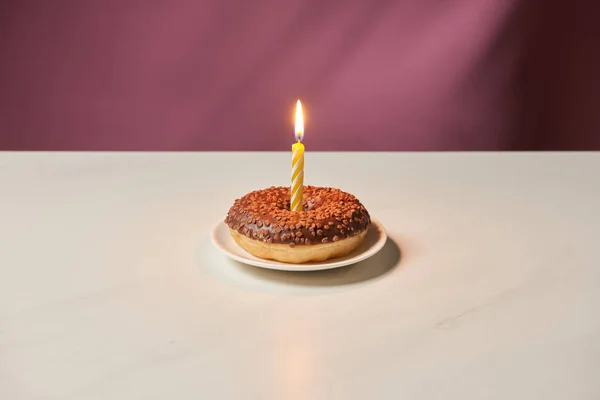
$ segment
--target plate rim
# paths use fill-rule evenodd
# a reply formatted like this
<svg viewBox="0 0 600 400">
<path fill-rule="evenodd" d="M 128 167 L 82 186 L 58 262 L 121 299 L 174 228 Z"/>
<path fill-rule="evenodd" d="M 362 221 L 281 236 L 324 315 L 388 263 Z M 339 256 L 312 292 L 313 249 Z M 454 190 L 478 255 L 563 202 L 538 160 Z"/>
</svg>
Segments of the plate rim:
<svg viewBox="0 0 600 400">
<path fill-rule="evenodd" d="M 376 254 L 385 246 L 388 236 L 384 226 L 379 220 L 371 217 L 371 223 L 376 225 L 382 234 L 380 239 L 364 251 L 351 258 L 339 261 L 329 260 L 321 263 L 305 264 L 282 263 L 274 260 L 254 260 L 240 256 L 229 251 L 217 238 L 217 233 L 222 226 L 227 226 L 222 219 L 215 223 L 211 231 L 211 240 L 214 246 L 229 258 L 244 264 L 267 269 L 289 271 L 312 271 L 338 268 L 357 263 L 369 258 Z M 234 242 L 236 246 L 240 246 Z"/>
</svg>

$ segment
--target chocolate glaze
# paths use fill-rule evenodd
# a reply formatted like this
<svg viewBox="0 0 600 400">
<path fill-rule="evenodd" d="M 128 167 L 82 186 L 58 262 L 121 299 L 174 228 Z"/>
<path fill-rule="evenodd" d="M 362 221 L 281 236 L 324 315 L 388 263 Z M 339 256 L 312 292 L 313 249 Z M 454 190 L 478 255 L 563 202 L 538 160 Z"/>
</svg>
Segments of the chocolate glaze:
<svg viewBox="0 0 600 400">
<path fill-rule="evenodd" d="M 369 214 L 365 208 L 355 196 L 335 188 L 323 187 L 305 186 L 303 192 L 303 211 L 294 212 L 290 210 L 290 187 L 271 187 L 267 189 L 252 191 L 241 198 L 235 200 L 224 221 L 230 228 L 250 238 L 268 243 L 288 244 L 292 247 L 297 246 L 329 243 L 348 238 L 363 232 L 369 227 L 371 222 Z"/>
</svg>

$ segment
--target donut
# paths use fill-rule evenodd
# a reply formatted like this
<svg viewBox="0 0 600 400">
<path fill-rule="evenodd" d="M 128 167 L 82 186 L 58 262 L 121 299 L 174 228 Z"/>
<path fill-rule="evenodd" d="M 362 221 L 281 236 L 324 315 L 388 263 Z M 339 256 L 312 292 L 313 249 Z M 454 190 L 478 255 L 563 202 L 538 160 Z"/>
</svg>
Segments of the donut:
<svg viewBox="0 0 600 400">
<path fill-rule="evenodd" d="M 234 201 L 226 216 L 225 221 L 235 242 L 254 256 L 286 263 L 295 263 L 320 262 L 350 254 L 364 239 L 371 223 L 370 214 L 355 196 L 335 188 L 325 187 L 303 186 L 303 211 L 290 211 L 290 188 L 273 186 L 266 189 L 253 191 Z"/>
</svg>

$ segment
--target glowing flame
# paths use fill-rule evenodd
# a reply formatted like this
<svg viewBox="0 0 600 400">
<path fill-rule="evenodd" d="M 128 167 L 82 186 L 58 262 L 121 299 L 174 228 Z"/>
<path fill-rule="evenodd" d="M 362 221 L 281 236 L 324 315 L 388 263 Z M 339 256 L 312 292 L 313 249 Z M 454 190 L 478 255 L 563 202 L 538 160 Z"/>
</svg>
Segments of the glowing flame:
<svg viewBox="0 0 600 400">
<path fill-rule="evenodd" d="M 304 123 L 303 116 L 302 105 L 299 99 L 297 100 L 296 106 L 295 127 L 295 136 L 298 141 L 302 141 L 304 134 Z"/>
</svg>

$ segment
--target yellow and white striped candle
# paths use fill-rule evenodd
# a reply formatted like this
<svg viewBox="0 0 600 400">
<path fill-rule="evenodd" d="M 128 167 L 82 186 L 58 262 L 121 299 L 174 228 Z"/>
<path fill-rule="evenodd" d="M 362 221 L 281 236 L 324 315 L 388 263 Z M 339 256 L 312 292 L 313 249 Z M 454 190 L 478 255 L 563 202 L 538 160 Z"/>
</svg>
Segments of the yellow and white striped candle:
<svg viewBox="0 0 600 400">
<path fill-rule="evenodd" d="M 291 198 L 291 211 L 302 211 L 303 207 L 303 201 L 302 203 L 303 193 L 304 163 L 304 146 L 301 142 L 304 134 L 304 128 L 302 108 L 300 100 L 298 100 L 296 106 L 295 130 L 295 134 L 297 141 L 292 147 L 292 175 Z"/>
</svg>

